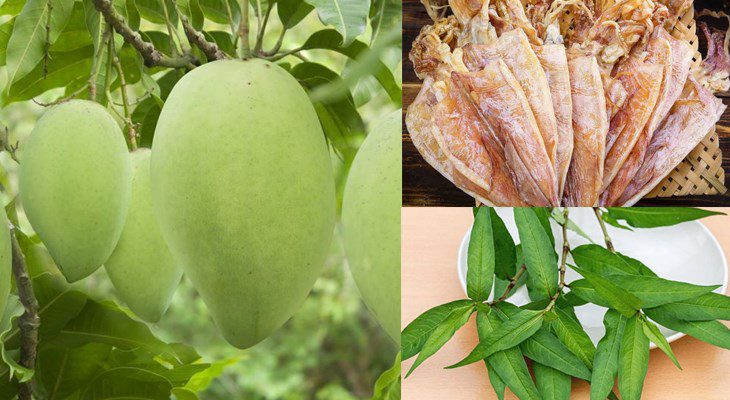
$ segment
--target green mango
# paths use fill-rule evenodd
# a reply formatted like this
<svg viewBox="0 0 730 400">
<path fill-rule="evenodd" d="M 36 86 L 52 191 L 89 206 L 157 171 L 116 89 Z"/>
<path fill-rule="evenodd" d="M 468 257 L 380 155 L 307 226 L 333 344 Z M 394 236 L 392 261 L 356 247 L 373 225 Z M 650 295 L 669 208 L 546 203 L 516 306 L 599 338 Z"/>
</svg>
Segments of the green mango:
<svg viewBox="0 0 730 400">
<path fill-rule="evenodd" d="M 380 323 L 396 342 L 400 344 L 400 291 L 401 237 L 400 230 L 402 195 L 401 110 L 389 114 L 374 127 L 361 146 L 352 164 L 344 194 L 342 216 L 345 248 L 351 272 L 365 302 Z"/>
<path fill-rule="evenodd" d="M 153 204 L 165 239 L 173 255 L 206 304 L 225 339 L 237 348 L 248 348 L 263 340 L 287 321 L 303 302 L 321 271 L 330 247 L 336 212 L 334 180 L 328 148 L 315 111 L 302 87 L 284 70 L 266 60 L 217 60 L 195 69 L 183 77 L 172 90 L 160 115 L 153 140 L 151 166 Z"/>
<path fill-rule="evenodd" d="M 149 149 L 141 148 L 131 153 L 132 177 L 131 202 L 122 234 L 114 251 L 105 264 L 105 268 L 121 300 L 125 302 L 136 315 L 149 322 L 157 322 L 166 311 L 182 276 L 182 270 L 176 264 L 162 236 L 153 210 L 150 179 L 150 157 L 151 153 Z"/>
<path fill-rule="evenodd" d="M 8 219 L 3 209 L 0 213 L 0 314 L 4 312 L 11 291 L 12 259 L 12 249 Z"/>
<path fill-rule="evenodd" d="M 130 199 L 131 174 L 130 159 L 122 131 L 111 115 L 100 104 L 83 100 L 71 100 L 51 108 L 39 119 L 27 141 L 23 144 L 19 172 L 20 199 L 31 225 L 45 244 L 58 267 L 69 282 L 75 282 L 88 276 L 100 267 L 110 256 L 121 234 Z"/>
</svg>

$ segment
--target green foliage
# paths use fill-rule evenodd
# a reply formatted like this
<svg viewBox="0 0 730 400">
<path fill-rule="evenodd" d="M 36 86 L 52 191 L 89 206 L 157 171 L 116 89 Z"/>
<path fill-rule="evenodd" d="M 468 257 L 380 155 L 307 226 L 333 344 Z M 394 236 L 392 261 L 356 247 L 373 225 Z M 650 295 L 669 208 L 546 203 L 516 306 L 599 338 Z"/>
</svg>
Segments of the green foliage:
<svg viewBox="0 0 730 400">
<path fill-rule="evenodd" d="M 490 209 L 486 208 L 480 208 L 476 214 L 469 242 L 467 263 L 468 267 L 467 274 L 467 294 L 473 300 L 482 302 L 487 300 L 493 285 L 493 279 L 495 271 L 495 245 Z"/>
<path fill-rule="evenodd" d="M 719 285 L 702 286 L 660 278 L 641 261 L 595 244 L 584 245 L 571 249 L 567 243 L 555 242 L 550 221 L 555 221 L 565 237 L 568 229 L 584 236 L 583 230 L 569 219 L 569 211 L 534 208 L 514 208 L 515 220 L 521 244 L 515 245 L 515 240 L 500 226 L 502 222 L 492 208 L 474 208 L 475 219 L 467 255 L 473 260 L 481 260 L 485 246 L 494 249 L 496 265 L 508 266 L 504 259 L 516 260 L 511 271 L 501 267 L 494 270 L 469 266 L 467 288 L 481 287 L 489 278 L 477 274 L 491 274 L 495 284 L 495 300 L 489 301 L 468 293 L 474 300 L 458 300 L 435 307 L 417 317 L 402 333 L 404 360 L 420 352 L 418 362 L 411 365 L 411 374 L 426 356 L 430 356 L 446 342 L 438 328 L 447 324 L 450 338 L 453 328 L 462 326 L 448 321 L 450 313 L 465 313 L 476 307 L 479 342 L 475 349 L 460 362 L 445 368 L 454 368 L 482 360 L 486 363 L 489 381 L 500 400 L 508 387 L 519 399 L 566 399 L 570 397 L 572 376 L 590 382 L 591 400 L 618 399 L 612 391 L 617 378 L 621 399 L 640 399 L 648 367 L 649 345 L 652 341 L 680 368 L 679 361 L 657 325 L 683 332 L 719 347 L 730 348 L 730 329 L 718 321 L 729 317 L 730 297 L 711 292 Z M 665 226 L 716 214 L 692 209 L 673 209 L 671 213 L 660 210 L 611 209 L 607 211 L 598 210 L 597 217 L 601 224 L 623 220 L 633 227 Z M 589 303 L 609 308 L 604 317 L 605 333 L 596 347 L 577 318 L 573 307 Z M 526 267 L 530 302 L 520 307 L 505 301 L 519 285 Z M 564 271 L 570 267 L 584 278 L 565 283 Z M 567 246 L 563 254 L 572 256 L 575 266 L 568 263 L 567 257 L 557 258 L 554 249 L 556 245 Z M 491 235 L 484 235 L 488 214 L 491 219 Z M 532 361 L 530 373 L 523 357 Z M 424 343 L 439 343 L 426 349 Z"/>
</svg>

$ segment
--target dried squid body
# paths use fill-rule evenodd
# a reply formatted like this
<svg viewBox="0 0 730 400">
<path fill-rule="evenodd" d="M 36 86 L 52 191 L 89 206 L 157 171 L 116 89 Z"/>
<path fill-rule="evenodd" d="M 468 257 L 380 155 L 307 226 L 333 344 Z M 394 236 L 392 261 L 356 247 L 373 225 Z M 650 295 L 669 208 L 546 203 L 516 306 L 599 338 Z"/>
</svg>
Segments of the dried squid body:
<svg viewBox="0 0 730 400">
<path fill-rule="evenodd" d="M 668 115 L 662 122 L 654 134 L 647 150 L 644 161 L 618 202 L 623 206 L 632 206 L 661 182 L 701 141 L 720 118 L 726 107 L 713 93 L 703 87 L 690 77 L 685 85 L 683 93 L 675 103 Z"/>
<path fill-rule="evenodd" d="M 600 69 L 594 56 L 570 52 L 568 58 L 572 103 L 572 120 L 574 140 L 574 148 L 565 186 L 564 206 L 593 206 L 597 204 L 603 177 L 606 134 L 609 126 L 606 111 L 606 101 L 604 96 Z"/>
<path fill-rule="evenodd" d="M 543 143 L 556 177 L 558 169 L 557 154 L 557 122 L 554 111 L 547 77 L 524 32 L 519 28 L 505 33 L 493 43 L 488 45 L 469 45 L 464 48 L 464 63 L 470 71 L 479 71 L 492 61 L 502 60 L 519 84 L 526 97 L 542 138 Z"/>
<path fill-rule="evenodd" d="M 546 44 L 542 46 L 534 46 L 534 50 L 547 77 L 557 125 L 556 156 L 558 187 L 558 197 L 562 198 L 566 179 L 573 151 L 574 143 L 572 116 L 573 110 L 568 62 L 565 47 L 561 44 Z"/>
<path fill-rule="evenodd" d="M 546 152 L 538 126 L 527 99 L 518 82 L 502 60 L 498 59 L 487 63 L 479 72 L 461 73 L 454 72 L 453 76 L 469 93 L 494 137 L 502 146 L 506 162 L 512 173 L 515 184 L 523 200 L 528 204 L 535 206 L 554 206 L 559 204 L 555 174 L 552 163 Z"/>
<path fill-rule="evenodd" d="M 659 95 L 656 106 L 649 120 L 640 134 L 634 146 L 623 165 L 607 189 L 601 194 L 601 205 L 615 205 L 638 170 L 641 165 L 654 132 L 660 123 L 668 114 L 672 106 L 679 97 L 687 79 L 694 51 L 687 42 L 675 39 L 667 31 L 660 27 L 654 33 L 647 46 L 647 61 L 663 65 L 663 75 Z"/>
<path fill-rule="evenodd" d="M 641 132 L 652 114 L 658 98 L 662 80 L 663 66 L 649 63 L 640 63 L 635 68 L 618 78 L 627 90 L 629 96 L 625 104 L 611 120 L 606 142 L 606 154 L 602 191 L 607 188 L 618 172 L 636 143 Z"/>
<path fill-rule="evenodd" d="M 435 81 L 428 76 L 420 93 L 408 110 L 406 121 L 413 143 L 425 159 L 438 171 L 458 187 L 482 203 L 489 205 L 525 205 L 516 190 L 500 148 L 495 142 L 485 143 L 481 136 L 487 129 L 468 97 L 451 82 Z"/>
</svg>

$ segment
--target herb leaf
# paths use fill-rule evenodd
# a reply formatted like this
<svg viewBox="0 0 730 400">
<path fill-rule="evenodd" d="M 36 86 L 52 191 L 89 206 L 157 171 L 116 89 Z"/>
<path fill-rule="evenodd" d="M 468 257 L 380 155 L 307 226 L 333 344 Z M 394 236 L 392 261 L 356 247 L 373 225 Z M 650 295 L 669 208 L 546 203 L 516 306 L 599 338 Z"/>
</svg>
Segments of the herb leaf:
<svg viewBox="0 0 730 400">
<path fill-rule="evenodd" d="M 685 333 L 691 336 L 716 346 L 730 350 L 730 329 L 718 321 L 684 321 L 677 319 L 658 309 L 646 309 L 645 312 L 651 319 L 668 328 Z"/>
<path fill-rule="evenodd" d="M 570 397 L 572 380 L 570 376 L 562 372 L 539 363 L 533 363 L 533 370 L 535 374 L 536 383 L 543 400 L 568 400 Z"/>
<path fill-rule="evenodd" d="M 403 360 L 409 359 L 419 353 L 428 339 L 436 328 L 454 311 L 459 310 L 466 310 L 472 307 L 472 302 L 468 300 L 458 300 L 452 302 L 443 304 L 430 309 L 422 314 L 414 320 L 402 331 L 401 338 L 401 348 Z"/>
<path fill-rule="evenodd" d="M 649 340 L 644 333 L 641 322 L 638 315 L 627 320 L 620 346 L 619 354 L 618 383 L 620 393 L 623 400 L 640 400 L 644 381 L 648 369 L 649 349 Z"/>
<path fill-rule="evenodd" d="M 668 280 L 656 277 L 619 275 L 609 275 L 605 279 L 640 299 L 644 308 L 651 308 L 700 296 L 710 292 L 720 286 L 702 286 L 681 282 Z M 596 291 L 595 285 L 587 280 L 578 280 L 570 283 L 571 292 L 585 300 L 608 308 L 611 304 Z"/>
<path fill-rule="evenodd" d="M 471 233 L 468 249 L 467 266 L 467 294 L 471 299 L 482 302 L 488 299 L 493 283 L 495 263 L 495 243 L 492 228 L 490 209 L 487 207 L 480 207 L 477 211 Z"/>
<path fill-rule="evenodd" d="M 706 321 L 718 319 L 723 320 L 730 320 L 730 297 L 715 293 L 708 293 L 701 296 L 667 304 L 658 307 L 658 310 L 667 313 L 673 317 L 687 321 Z"/>
<path fill-rule="evenodd" d="M 656 274 L 639 261 L 619 253 L 613 253 L 604 247 L 592 244 L 575 247 L 571 252 L 573 259 L 578 266 L 588 271 L 602 275 L 635 275 L 656 276 Z"/>
<path fill-rule="evenodd" d="M 494 238 L 494 248 L 495 266 L 494 271 L 497 277 L 504 280 L 508 280 L 516 274 L 516 265 L 517 259 L 515 243 L 505 224 L 493 208 L 489 208 L 492 230 Z M 501 295 L 499 291 L 496 295 Z"/>
<path fill-rule="evenodd" d="M 456 331 L 466 323 L 475 309 L 474 305 L 464 309 L 457 309 L 451 312 L 446 319 L 441 322 L 433 331 L 426 341 L 412 366 L 406 376 L 406 378 L 424 361 L 438 351 L 448 340 L 452 338 Z"/>
<path fill-rule="evenodd" d="M 605 400 L 613 388 L 618 369 L 618 358 L 620 345 L 627 319 L 614 310 L 608 310 L 604 317 L 603 323 L 606 330 L 605 334 L 598 343 L 593 363 L 593 370 L 591 379 L 590 394 L 591 400 Z"/>
<path fill-rule="evenodd" d="M 555 307 L 558 318 L 549 323 L 556 335 L 565 346 L 583 362 L 585 366 L 591 369 L 595 352 L 595 348 L 590 338 L 575 317 L 572 308 Z"/>
<path fill-rule="evenodd" d="M 505 322 L 482 340 L 468 356 L 459 362 L 446 368 L 455 368 L 470 364 L 486 358 L 498 351 L 507 349 L 518 345 L 526 339 L 533 335 L 540 327 L 543 321 L 544 315 L 542 311 L 522 310 Z"/>
<path fill-rule="evenodd" d="M 520 399 L 541 399 L 537 389 L 533 382 L 528 369 L 521 352 L 518 347 L 512 347 L 505 350 L 499 351 L 486 358 L 488 369 L 495 371 L 503 383 Z M 480 340 L 485 340 L 503 324 L 494 313 L 487 314 L 479 310 L 477 317 L 477 327 Z"/>
<path fill-rule="evenodd" d="M 487 370 L 490 383 L 492 386 L 499 400 L 504 400 L 504 394 L 506 389 L 506 385 L 499 376 L 496 371 L 492 368 L 488 368 Z"/>
<path fill-rule="evenodd" d="M 608 302 L 610 306 L 618 311 L 626 317 L 630 317 L 635 314 L 642 306 L 642 301 L 631 293 L 607 279 L 597 274 L 586 271 L 576 267 L 574 269 L 586 278 L 586 279 L 594 288 L 597 294 Z"/>
<path fill-rule="evenodd" d="M 726 215 L 723 213 L 695 208 L 681 207 L 621 207 L 619 208 L 607 208 L 607 212 L 610 218 L 617 220 L 624 220 L 631 226 L 637 228 L 647 228 L 669 226 L 714 215 Z"/>
<path fill-rule="evenodd" d="M 518 230 L 528 275 L 527 284 L 531 300 L 538 300 L 549 298 L 557 292 L 558 278 L 557 260 L 554 248 L 534 209 L 530 208 L 521 207 L 513 209 Z"/>
<path fill-rule="evenodd" d="M 672 361 L 680 370 L 682 369 L 668 342 L 657 326 L 653 322 L 649 321 L 644 318 L 642 321 L 642 325 L 644 333 L 650 341 L 657 345 Z"/>
<path fill-rule="evenodd" d="M 543 325 L 534 335 L 524 341 L 520 346 L 522 351 L 525 356 L 535 361 L 563 372 L 569 375 L 574 376 L 589 381 L 591 380 L 591 372 L 576 355 L 571 352 L 549 329 L 547 325 Z M 496 305 L 494 312 L 504 319 L 511 317 L 520 311 L 521 309 L 509 303 L 501 302 Z"/>
</svg>

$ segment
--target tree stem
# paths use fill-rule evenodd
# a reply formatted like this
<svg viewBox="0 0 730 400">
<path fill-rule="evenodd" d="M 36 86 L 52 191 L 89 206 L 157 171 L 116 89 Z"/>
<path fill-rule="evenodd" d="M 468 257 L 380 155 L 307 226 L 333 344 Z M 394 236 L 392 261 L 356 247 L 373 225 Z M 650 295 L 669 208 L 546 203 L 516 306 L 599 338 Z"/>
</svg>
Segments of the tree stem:
<svg viewBox="0 0 730 400">
<path fill-rule="evenodd" d="M 135 126 L 132 120 L 127 91 L 127 85 L 123 70 L 115 49 L 113 41 L 111 41 L 110 49 L 112 54 L 110 54 L 114 68 L 119 76 L 120 82 L 120 88 L 124 113 L 125 124 L 127 127 L 128 132 L 127 132 L 132 152 L 137 149 L 137 134 Z"/>
<path fill-rule="evenodd" d="M 38 304 L 33 291 L 32 282 L 27 270 L 24 257 L 15 234 L 15 227 L 10 227 L 10 235 L 12 247 L 12 270 L 16 283 L 20 301 L 26 311 L 19 318 L 18 323 L 21 336 L 20 353 L 20 365 L 30 369 L 34 369 L 36 360 L 38 340 L 38 331 L 40 324 L 40 318 L 38 314 Z M 19 400 L 31 400 L 33 395 L 34 381 L 30 380 L 29 382 L 21 383 L 19 387 Z"/>
<path fill-rule="evenodd" d="M 179 13 L 185 34 L 189 42 L 199 48 L 205 55 L 208 61 L 219 60 L 227 58 L 226 54 L 218 48 L 218 47 L 215 43 L 207 41 L 202 34 L 194 29 L 185 15 Z"/>
<path fill-rule="evenodd" d="M 135 48 L 141 55 L 147 67 L 160 66 L 174 68 L 187 68 L 193 66 L 199 62 L 190 53 L 175 57 L 169 57 L 160 52 L 150 43 L 144 41 L 138 32 L 133 31 L 126 23 L 123 17 L 117 13 L 112 4 L 111 0 L 92 0 L 95 7 L 102 15 L 107 23 L 111 25 L 117 33 L 121 35 L 125 41 Z"/>
<path fill-rule="evenodd" d="M 260 52 L 263 44 L 263 40 L 265 32 L 271 12 L 273 8 L 273 2 L 269 2 L 267 8 L 267 9 L 257 35 L 257 37 L 254 49 L 254 53 L 256 54 Z"/>
<path fill-rule="evenodd" d="M 607 230 L 606 224 L 603 220 L 601 210 L 597 207 L 593 207 L 594 213 L 598 221 L 604 236 L 606 248 L 613 253 L 616 253 L 612 242 Z"/>
</svg>

